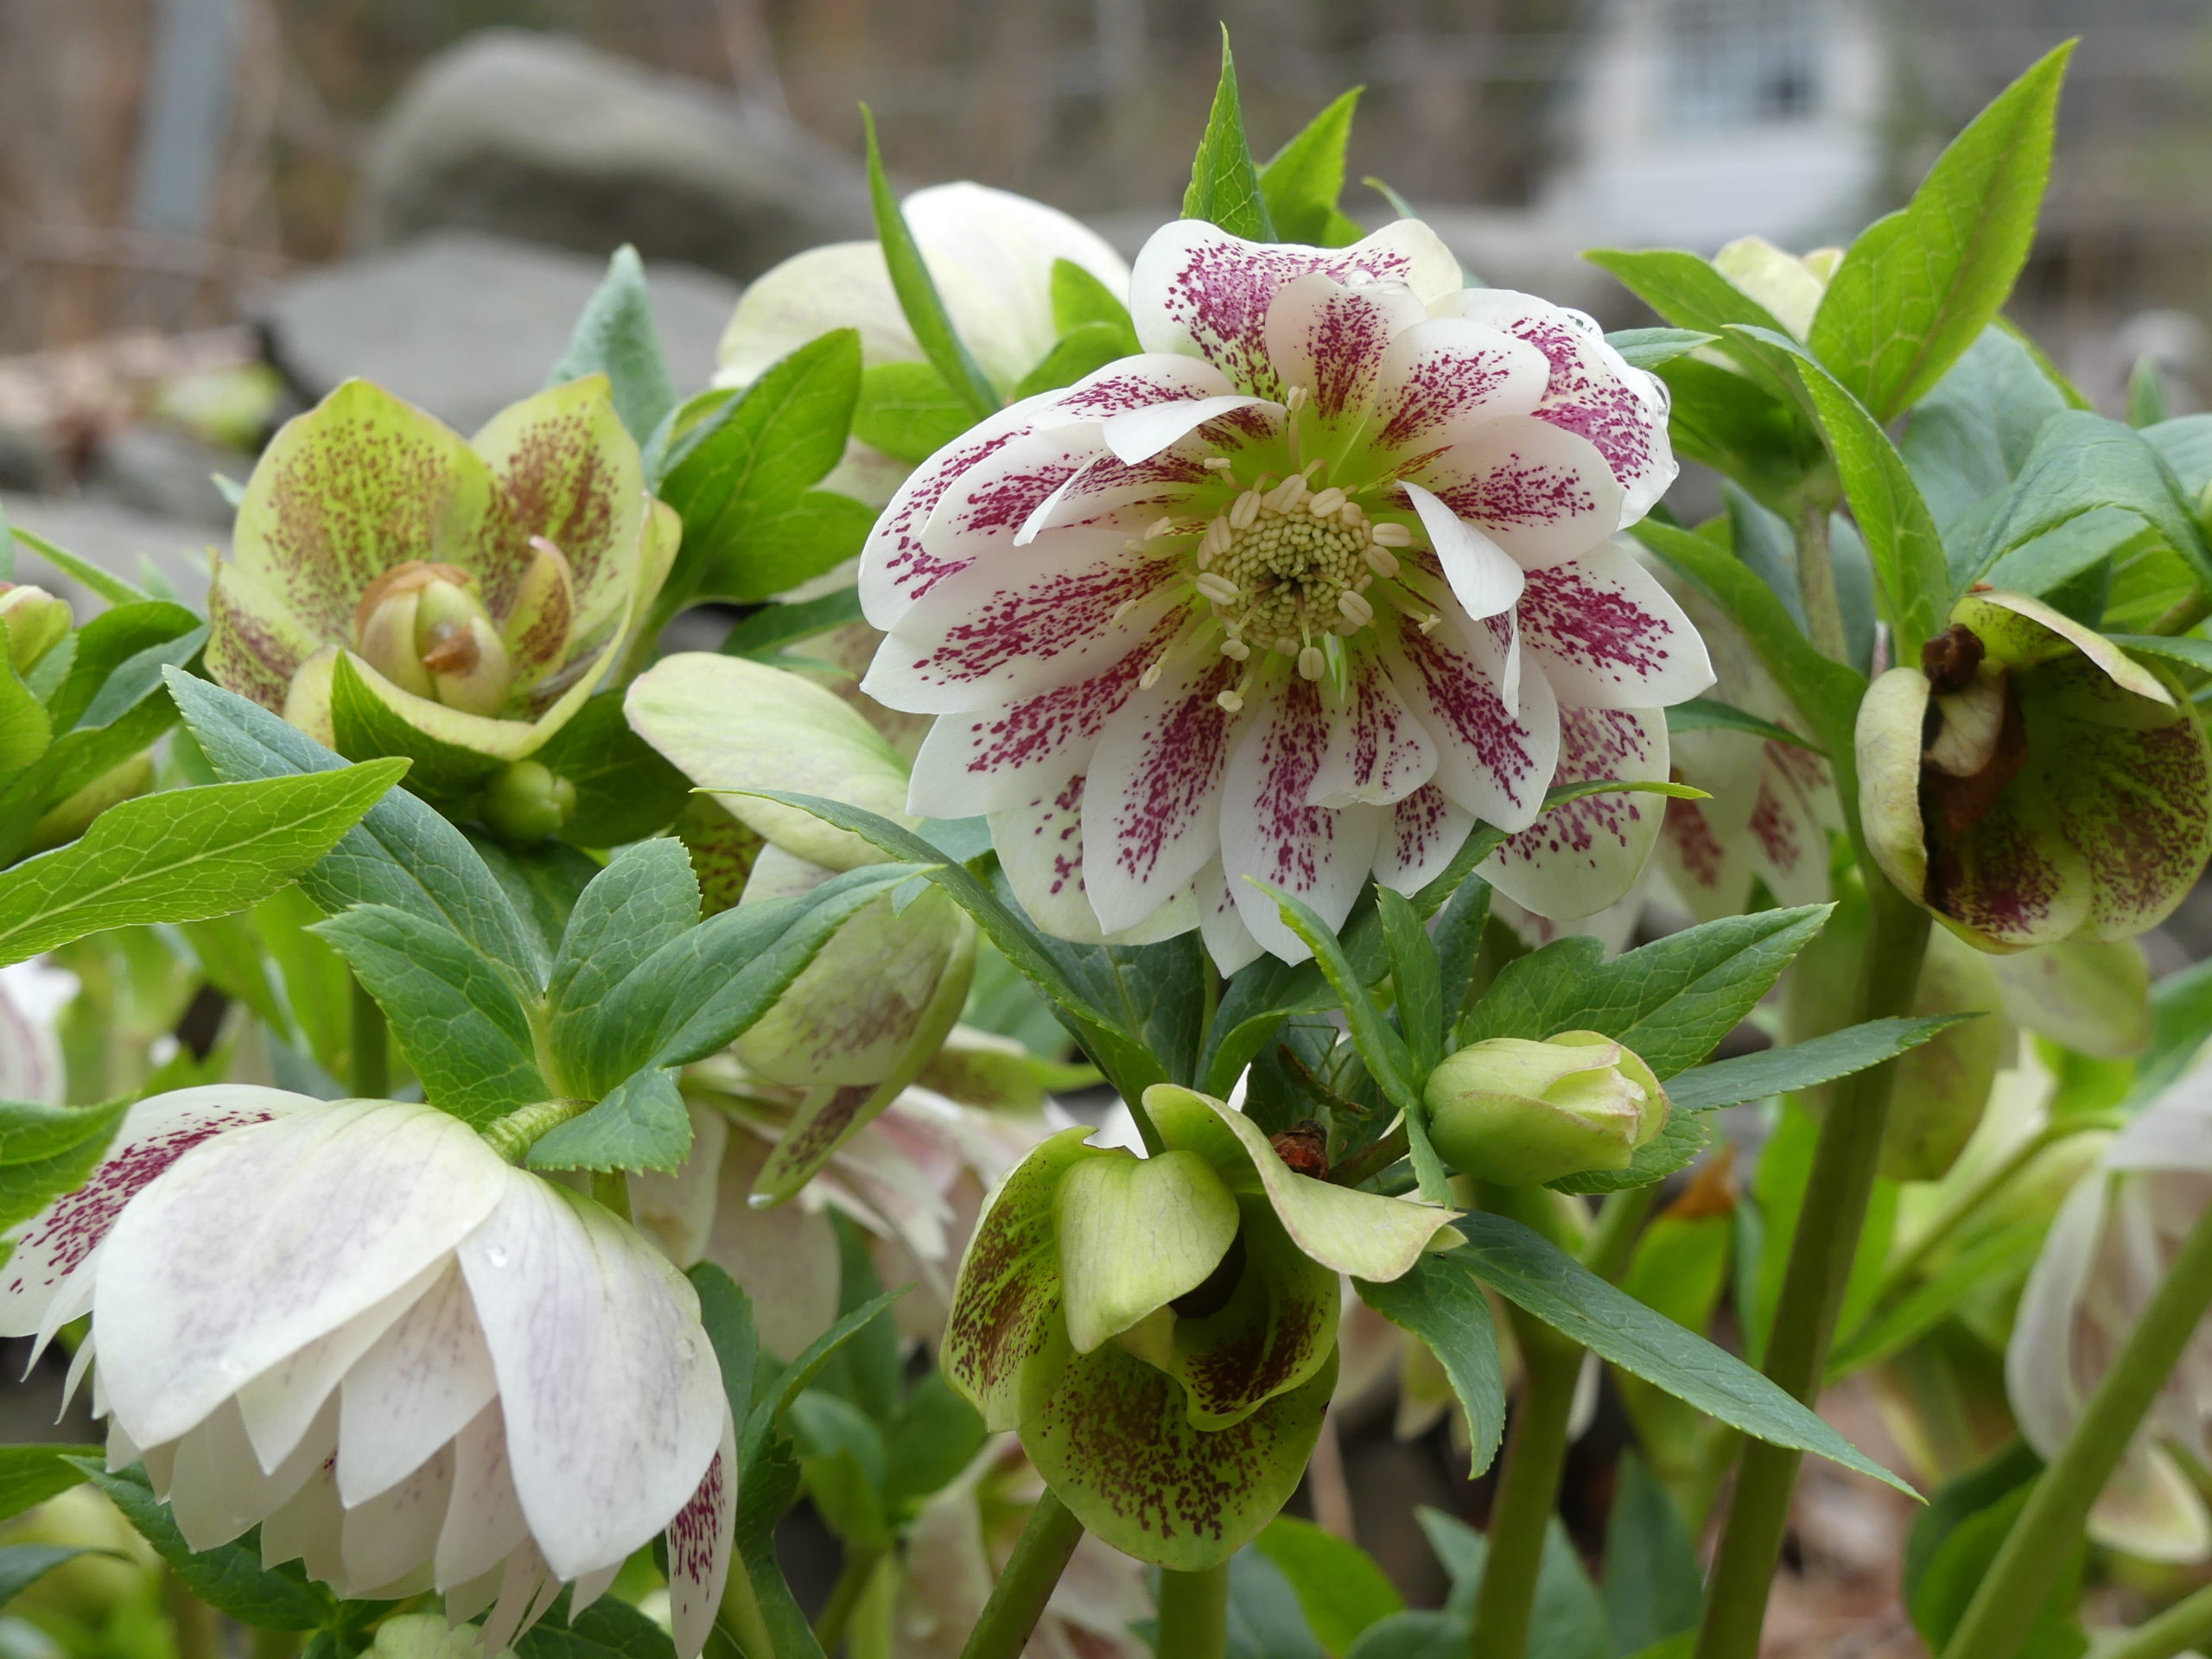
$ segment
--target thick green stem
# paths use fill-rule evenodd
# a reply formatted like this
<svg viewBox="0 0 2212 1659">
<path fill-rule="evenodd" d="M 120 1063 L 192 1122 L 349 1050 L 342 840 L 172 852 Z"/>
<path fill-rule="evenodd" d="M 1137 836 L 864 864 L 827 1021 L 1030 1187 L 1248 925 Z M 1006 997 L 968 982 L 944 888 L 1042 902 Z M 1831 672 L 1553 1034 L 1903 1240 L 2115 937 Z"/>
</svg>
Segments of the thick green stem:
<svg viewBox="0 0 2212 1659">
<path fill-rule="evenodd" d="M 1850 661 L 1830 547 L 1830 503 L 1814 499 L 1802 507 L 1796 527 L 1796 574 L 1809 639 L 1822 654 L 1836 661 Z"/>
<path fill-rule="evenodd" d="M 815 1635 L 824 1654 L 834 1656 L 842 1643 L 882 1554 L 882 1549 L 849 1548 L 842 1571 L 815 1626 Z"/>
<path fill-rule="evenodd" d="M 1764 1373 L 1791 1395 L 1808 1403 L 1816 1395 L 1864 1223 L 1889 1112 L 1895 1071 L 1893 1061 L 1855 1074 L 1837 1084 L 1825 1115 L 1789 1253 L 1765 1359 Z M 1767 1600 L 1785 1537 L 1801 1452 L 1756 1440 L 1746 1442 L 1736 1490 L 1707 1586 L 1694 1659 L 1756 1659 Z M 1870 879 L 1871 927 L 1853 1022 L 1907 1014 L 1916 994 L 1930 919 L 1885 880 Z"/>
<path fill-rule="evenodd" d="M 2182 1652 L 2203 1646 L 2212 1636 L 2212 1586 L 2200 1589 L 2128 1633 L 2125 1637 L 2100 1649 L 2100 1659 L 2170 1659 Z"/>
<path fill-rule="evenodd" d="M 2050 1147 L 2083 1132 L 2119 1128 L 2118 1114 L 2082 1114 L 2046 1126 L 2019 1145 L 1998 1165 L 1953 1198 L 1918 1237 L 1905 1255 L 1885 1275 L 1885 1287 L 1875 1305 L 1878 1310 L 1907 1292 L 1935 1252 L 1986 1203 L 2000 1193 Z"/>
<path fill-rule="evenodd" d="M 2063 1577 L 2066 1555 L 2077 1546 L 2092 1505 L 2115 1469 L 2158 1393 L 2212 1304 L 2212 1211 L 2208 1211 L 2193 1229 L 2088 1402 L 2064 1447 L 2043 1472 L 1944 1651 L 1943 1659 L 2012 1659 L 2044 1607 L 2050 1587 Z"/>
<path fill-rule="evenodd" d="M 390 1090 L 389 1037 L 383 1009 L 357 979 L 352 982 L 349 1084 L 354 1097 L 366 1099 L 385 1099 Z"/>
<path fill-rule="evenodd" d="M 502 1158 L 518 1165 L 536 1141 L 556 1127 L 589 1110 L 596 1103 L 576 1098 L 557 1098 L 530 1103 L 496 1120 L 481 1131 L 482 1136 Z M 626 1200 L 620 1207 L 626 1213 Z"/>
<path fill-rule="evenodd" d="M 741 1558 L 732 1560 L 717 1614 L 717 1624 L 734 1643 L 743 1659 L 779 1659 L 767 1624 L 745 1560 Z"/>
<path fill-rule="evenodd" d="M 1547 1535 L 1556 1504 L 1569 1437 L 1569 1420 L 1584 1350 L 1516 1309 L 1513 1325 L 1522 1351 L 1523 1376 L 1489 1525 L 1486 1560 L 1473 1613 L 1470 1651 L 1478 1659 L 1521 1659 L 1526 1649 Z"/>
<path fill-rule="evenodd" d="M 2212 615 L 2212 589 L 2200 588 L 2176 604 L 2148 626 L 2146 632 L 2170 637 L 2186 633 Z"/>
<path fill-rule="evenodd" d="M 1349 1158 L 1330 1171 L 1326 1179 L 1333 1184 L 1357 1187 L 1408 1154 L 1409 1146 L 1408 1130 L 1402 1123 L 1362 1152 Z"/>
<path fill-rule="evenodd" d="M 1083 1533 L 1081 1523 L 1049 1490 L 1043 1494 L 962 1651 L 962 1659 L 1019 1659 Z"/>
<path fill-rule="evenodd" d="M 1198 1572 L 1162 1571 L 1159 1590 L 1157 1653 L 1179 1659 L 1224 1659 L 1227 1645 L 1227 1621 L 1230 1584 L 1226 1562 Z"/>
</svg>

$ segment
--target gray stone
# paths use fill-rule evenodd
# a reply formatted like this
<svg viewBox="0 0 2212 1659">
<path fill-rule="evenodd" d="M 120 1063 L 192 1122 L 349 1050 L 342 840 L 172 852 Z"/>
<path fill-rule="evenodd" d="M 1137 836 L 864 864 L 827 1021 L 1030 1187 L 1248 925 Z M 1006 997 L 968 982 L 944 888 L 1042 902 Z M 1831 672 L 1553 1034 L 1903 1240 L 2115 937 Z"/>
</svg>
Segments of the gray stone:
<svg viewBox="0 0 2212 1659">
<path fill-rule="evenodd" d="M 272 290 L 259 308 L 276 362 L 305 397 L 317 399 L 348 377 L 369 378 L 467 433 L 500 409 L 539 389 L 565 350 L 577 315 L 605 273 L 603 260 L 481 234 L 451 232 L 297 276 Z M 739 285 L 713 273 L 680 265 L 658 264 L 647 271 L 660 336 L 680 393 L 702 389 L 713 372 L 715 346 L 741 292 Z"/>
<path fill-rule="evenodd" d="M 15 527 L 37 533 L 64 550 L 141 586 L 166 586 L 194 609 L 203 608 L 213 550 L 227 535 L 208 526 L 156 517 L 103 502 L 10 494 L 0 498 L 0 505 Z M 72 601 L 81 621 L 104 607 L 80 583 L 60 572 L 25 544 L 17 543 L 16 581 L 36 584 Z M 147 581 L 149 566 L 156 582 Z"/>
<path fill-rule="evenodd" d="M 364 173 L 361 232 L 369 245 L 391 245 L 444 227 L 473 228 L 603 256 L 629 241 L 647 258 L 675 259 L 748 279 L 789 255 L 820 243 L 869 234 L 870 219 L 864 176 L 853 160 L 800 128 L 779 111 L 696 80 L 664 74 L 571 41 L 506 29 L 476 33 L 429 61 L 403 91 L 373 139 Z"/>
<path fill-rule="evenodd" d="M 127 428 L 108 438 L 95 454 L 80 485 L 84 497 L 155 517 L 227 530 L 234 513 L 213 479 L 219 473 L 242 482 L 252 468 L 252 457 L 213 445 L 175 428 L 148 423 Z"/>
</svg>

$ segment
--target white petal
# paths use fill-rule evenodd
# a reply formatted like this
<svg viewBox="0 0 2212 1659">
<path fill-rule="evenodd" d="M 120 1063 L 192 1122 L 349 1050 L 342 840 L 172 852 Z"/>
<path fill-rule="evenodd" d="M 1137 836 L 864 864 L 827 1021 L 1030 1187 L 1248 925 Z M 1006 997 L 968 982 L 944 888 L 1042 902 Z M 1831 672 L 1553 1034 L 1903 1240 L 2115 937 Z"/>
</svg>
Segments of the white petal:
<svg viewBox="0 0 2212 1659">
<path fill-rule="evenodd" d="M 1352 286 L 1319 272 L 1297 277 L 1277 290 L 1269 302 L 1264 326 L 1264 347 L 1274 372 L 1284 385 L 1305 388 L 1314 415 L 1325 423 L 1364 414 L 1382 378 L 1394 338 L 1428 318 L 1426 305 L 1401 281 L 1376 281 Z"/>
<path fill-rule="evenodd" d="M 1538 349 L 1496 328 L 1454 317 L 1435 317 L 1416 324 L 1392 340 L 1382 372 L 1384 386 L 1369 429 L 1374 448 L 1393 454 L 1421 454 L 1465 441 L 1481 423 L 1506 416 L 1532 412 L 1547 385 L 1550 366 Z"/>
<path fill-rule="evenodd" d="M 438 1280 L 347 1373 L 341 1386 L 340 1449 L 336 1472 L 340 1496 L 351 1505 L 365 1502 L 421 1465 L 441 1446 L 461 1433 L 495 1397 L 497 1386 L 489 1354 L 458 1264 L 448 1262 Z"/>
<path fill-rule="evenodd" d="M 1437 745 L 1436 785 L 1454 804 L 1493 825 L 1515 831 L 1534 820 L 1550 782 L 1559 753 L 1559 719 L 1555 702 L 1541 675 L 1522 674 L 1515 702 L 1504 702 L 1496 688 L 1508 653 L 1493 620 L 1459 628 L 1447 616 L 1424 636 L 1410 625 L 1399 627 L 1396 643 L 1384 659 L 1395 689 Z M 1501 631 L 1510 640 L 1510 625 Z"/>
<path fill-rule="evenodd" d="M 261 1523 L 261 1556 L 264 1568 L 297 1559 L 309 1577 L 327 1583 L 343 1582 L 344 1569 L 340 1542 L 344 1515 L 327 1464 L 315 1466 L 296 1494 Z"/>
<path fill-rule="evenodd" d="M 1207 422 L 1241 409 L 1262 405 L 1280 410 L 1280 407 L 1259 397 L 1231 394 L 1176 404 L 1166 404 L 1116 415 L 1104 422 L 1103 438 L 1115 456 L 1125 464 L 1135 465 L 1150 460 Z"/>
<path fill-rule="evenodd" d="M 1047 406 L 1056 418 L 1103 422 L 1131 411 L 1232 394 L 1234 388 L 1219 371 L 1201 359 L 1180 354 L 1146 353 L 1116 359 L 1064 390 L 1049 394 Z"/>
<path fill-rule="evenodd" d="M 1184 219 L 1163 226 L 1149 238 L 1133 267 L 1130 296 L 1132 319 L 1146 350 L 1202 356 L 1224 371 L 1238 388 L 1276 397 L 1283 388 L 1267 356 L 1266 321 L 1274 293 L 1300 276 L 1317 272 L 1344 283 L 1385 279 L 1405 283 L 1426 308 L 1460 286 L 1458 259 L 1426 225 L 1413 219 L 1399 220 L 1350 247 L 1326 250 L 1286 244 L 1249 243 L 1202 220 Z"/>
<path fill-rule="evenodd" d="M 461 1244 L 458 1253 L 498 1375 L 514 1486 L 538 1547 L 558 1577 L 571 1578 L 620 1559 L 661 1529 L 694 1491 L 715 1445 L 725 1403 L 715 1357 L 697 1322 L 696 1294 L 683 1276 L 631 1230 L 591 1200 L 532 1177 L 516 1175 L 490 1217 Z"/>
<path fill-rule="evenodd" d="M 1173 607 L 1160 614 L 1152 629 L 1119 659 L 1093 676 L 1022 698 L 938 716 L 916 756 L 907 804 L 912 812 L 947 818 L 987 814 L 1019 807 L 1056 791 L 1084 767 L 1107 721 L 1133 695 L 1146 669 L 1163 657 L 1188 623 L 1185 613 Z"/>
<path fill-rule="evenodd" d="M 1510 610 L 1521 596 L 1526 578 L 1520 566 L 1486 534 L 1457 516 L 1429 491 L 1411 482 L 1402 482 L 1400 488 L 1411 499 L 1454 595 L 1470 619 L 1484 619 Z"/>
<path fill-rule="evenodd" d="M 480 1413 L 453 1441 L 452 1494 L 434 1554 L 435 1583 L 448 1592 L 480 1580 L 528 1543 L 529 1528 L 515 1491 L 506 1452 L 506 1431 L 502 1409 L 496 1402 Z"/>
<path fill-rule="evenodd" d="M 1468 437 L 1417 466 L 1418 477 L 1454 514 L 1481 530 L 1529 570 L 1583 556 L 1615 531 L 1620 519 L 1621 489 L 1599 451 L 1585 439 L 1533 416 L 1505 416 L 1480 424 Z"/>
<path fill-rule="evenodd" d="M 694 1103 L 687 1108 L 693 1131 L 691 1150 L 677 1172 L 632 1173 L 628 1178 L 633 1224 L 679 1267 L 688 1268 L 702 1256 L 713 1226 L 721 1163 L 729 1134 L 728 1120 L 713 1108 Z"/>
<path fill-rule="evenodd" d="M 130 1200 L 193 1147 L 220 1133 L 321 1103 L 308 1096 L 251 1085 L 221 1085 L 170 1092 L 143 1100 L 129 1109 L 109 1151 L 85 1183 L 22 1224 L 0 1279 L 0 1336 L 26 1336 L 52 1330 L 85 1311 L 92 1276 L 88 1272 L 77 1289 L 79 1305 L 60 1319 L 48 1319 L 48 1306 L 64 1281 L 86 1268 Z"/>
<path fill-rule="evenodd" d="M 1103 454 L 1100 428 L 1085 422 L 1041 426 L 1016 436 L 976 461 L 950 483 L 923 520 L 918 536 L 927 554 L 948 563 L 963 563 L 1027 542 L 1020 533 L 1042 504 Z"/>
<path fill-rule="evenodd" d="M 1038 502 L 1013 539 L 1016 547 L 1027 546 L 1046 530 L 1100 525 L 1122 526 L 1132 531 L 1165 513 L 1189 516 L 1195 493 L 1212 480 L 1203 462 L 1217 451 L 1217 441 L 1233 436 L 1237 447 L 1275 436 L 1286 416 L 1279 404 L 1261 401 L 1234 411 L 1143 461 L 1128 464 L 1110 453 L 1103 454 Z"/>
<path fill-rule="evenodd" d="M 407 1312 L 450 1265 L 441 1261 L 337 1329 L 304 1346 L 241 1387 L 236 1398 L 247 1433 L 264 1468 L 271 1470 L 297 1446 L 300 1438 L 352 1365 Z"/>
<path fill-rule="evenodd" d="M 33 975 L 46 971 L 31 964 L 19 963 L 0 970 L 0 1099 L 59 1106 L 63 1101 L 67 1078 L 59 1041 L 52 1020 L 36 1017 L 10 989 L 27 969 Z"/>
<path fill-rule="evenodd" d="M 498 1600 L 483 1624 L 481 1639 L 485 1653 L 497 1655 L 512 1647 L 543 1615 L 558 1592 L 562 1580 L 537 1550 L 526 1543 L 507 1557 Z"/>
<path fill-rule="evenodd" d="M 357 1598 L 397 1581 L 432 1562 L 453 1488 L 454 1457 L 451 1447 L 443 1447 L 407 1477 L 374 1497 L 347 1510 L 341 1529 L 340 1551 L 345 1564 L 346 1594 Z"/>
<path fill-rule="evenodd" d="M 825 245 L 793 256 L 756 277 L 741 296 L 719 343 L 717 386 L 747 386 L 779 359 L 832 329 L 849 326 L 859 329 L 864 364 L 920 359 L 923 354 L 903 315 L 879 245 L 872 241 Z"/>
<path fill-rule="evenodd" d="M 2006 1351 L 2005 1373 L 2007 1395 L 2024 1439 L 2043 1456 L 2053 1457 L 2069 1439 L 2082 1407 L 2073 1363 L 2075 1319 L 2088 1281 L 2106 1211 L 2107 1176 L 2099 1168 L 2082 1178 L 2062 1205 L 2024 1287 Z"/>
<path fill-rule="evenodd" d="M 1530 572 L 1515 612 L 1524 648 L 1563 705 L 1607 709 L 1666 707 L 1700 694 L 1713 685 L 1713 666 L 1694 625 L 1663 587 L 1618 543 L 1609 542 L 1573 560 Z"/>
<path fill-rule="evenodd" d="M 1664 817 L 1663 799 L 1645 793 L 1611 792 L 1582 798 L 1553 808 L 1512 837 L 1480 868 L 1493 887 L 1531 911 L 1559 920 L 1597 914 L 1623 898 L 1635 883 L 1656 839 Z M 1669 776 L 1668 742 L 1663 715 L 1660 710 L 1584 709 L 1568 708 L 1560 710 L 1560 760 L 1553 782 L 1560 785 L 1611 779 L 1627 782 L 1662 782 Z"/>
<path fill-rule="evenodd" d="M 615 1564 L 577 1579 L 573 1584 L 569 1618 L 573 1618 L 603 1596 L 620 1575 L 626 1562 Z"/>
<path fill-rule="evenodd" d="M 1263 947 L 1246 925 L 1217 861 L 1197 879 L 1201 890 L 1200 929 L 1205 946 L 1217 971 L 1227 977 L 1266 953 Z"/>
<path fill-rule="evenodd" d="M 1476 823 L 1473 816 L 1452 803 L 1436 785 L 1429 784 L 1395 804 L 1381 829 L 1373 871 L 1377 883 L 1409 896 L 1445 871 Z"/>
<path fill-rule="evenodd" d="M 736 1519 L 737 1452 L 734 1428 L 726 1412 L 720 1445 L 696 1491 L 669 1527 L 666 1537 L 671 1632 L 678 1659 L 697 1659 L 709 1637 L 731 1566 Z"/>
<path fill-rule="evenodd" d="M 512 1171 L 466 1123 L 428 1106 L 342 1101 L 231 1132 L 189 1153 L 128 1206 L 101 1252 L 95 1308 L 111 1407 L 141 1444 L 176 1438 L 250 1378 L 359 1313 L 437 1261 L 490 1212 L 503 1190 L 535 1182 Z"/>
<path fill-rule="evenodd" d="M 1332 930 L 1343 922 L 1371 868 L 1382 814 L 1370 805 L 1336 810 L 1306 804 L 1328 750 L 1331 728 L 1316 683 L 1293 677 L 1260 705 L 1228 766 L 1221 797 L 1220 846 L 1229 890 L 1246 925 L 1262 946 L 1285 961 L 1301 961 L 1312 953 L 1282 920 L 1275 899 L 1254 883 L 1262 880 L 1308 904 Z"/>
<path fill-rule="evenodd" d="M 2168 1454 L 2152 1445 L 2131 1446 L 2092 1507 L 2086 1530 L 2095 1543 L 2146 1560 L 2192 1565 L 2212 1556 L 2212 1516 L 2208 1515 L 2203 1497 Z"/>
<path fill-rule="evenodd" d="M 1101 927 L 1113 932 L 1136 926 L 1183 891 L 1217 851 L 1220 786 L 1242 717 L 1223 710 L 1217 698 L 1239 677 L 1243 666 L 1211 652 L 1184 647 L 1165 658 L 1154 686 L 1139 689 L 1107 723 L 1090 760 L 1084 800 L 1084 883 Z"/>
<path fill-rule="evenodd" d="M 1035 695 L 1102 673 L 1144 639 L 1178 600 L 1173 588 L 1185 563 L 1180 550 L 1165 543 L 1153 554 L 1133 550 L 1121 529 L 1058 531 L 1020 555 L 982 560 L 940 583 L 911 607 L 881 645 L 860 689 L 889 706 L 917 712 L 957 712 Z"/>
<path fill-rule="evenodd" d="M 286 1504 L 328 1459 L 335 1442 L 337 1422 L 334 1409 L 322 1412 L 284 1463 L 264 1473 L 234 1405 L 226 1403 L 178 1441 L 169 1478 L 169 1503 L 180 1529 L 193 1548 L 203 1551 L 229 1541 Z"/>
</svg>

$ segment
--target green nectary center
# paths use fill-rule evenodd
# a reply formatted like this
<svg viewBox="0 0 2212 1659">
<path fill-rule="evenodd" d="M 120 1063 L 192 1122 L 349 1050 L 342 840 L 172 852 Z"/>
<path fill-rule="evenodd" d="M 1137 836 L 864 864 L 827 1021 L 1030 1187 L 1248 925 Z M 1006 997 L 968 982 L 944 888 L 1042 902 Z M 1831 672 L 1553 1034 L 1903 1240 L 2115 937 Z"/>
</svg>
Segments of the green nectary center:
<svg viewBox="0 0 2212 1659">
<path fill-rule="evenodd" d="M 1306 474 L 1295 474 L 1264 492 L 1250 488 L 1238 494 L 1227 512 L 1209 522 L 1198 545 L 1196 588 L 1226 627 L 1225 652 L 1240 658 L 1255 647 L 1294 658 L 1306 678 L 1319 677 L 1319 640 L 1326 635 L 1350 635 L 1373 620 L 1376 607 L 1364 595 L 1376 581 L 1396 575 L 1399 566 L 1392 548 L 1407 546 L 1412 538 L 1402 525 L 1374 524 L 1361 505 L 1338 489 L 1311 490 Z"/>
</svg>

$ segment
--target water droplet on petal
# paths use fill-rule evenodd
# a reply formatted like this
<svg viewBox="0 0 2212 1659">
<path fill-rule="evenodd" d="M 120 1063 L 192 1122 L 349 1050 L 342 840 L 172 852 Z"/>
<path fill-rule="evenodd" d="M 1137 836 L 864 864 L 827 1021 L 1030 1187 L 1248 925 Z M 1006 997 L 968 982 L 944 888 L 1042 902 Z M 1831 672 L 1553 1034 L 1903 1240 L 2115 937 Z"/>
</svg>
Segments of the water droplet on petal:
<svg viewBox="0 0 2212 1659">
<path fill-rule="evenodd" d="M 504 1246 L 494 1245 L 487 1248 L 485 1254 L 488 1264 L 495 1268 L 504 1268 L 508 1266 L 511 1259 L 511 1252 Z"/>
</svg>

